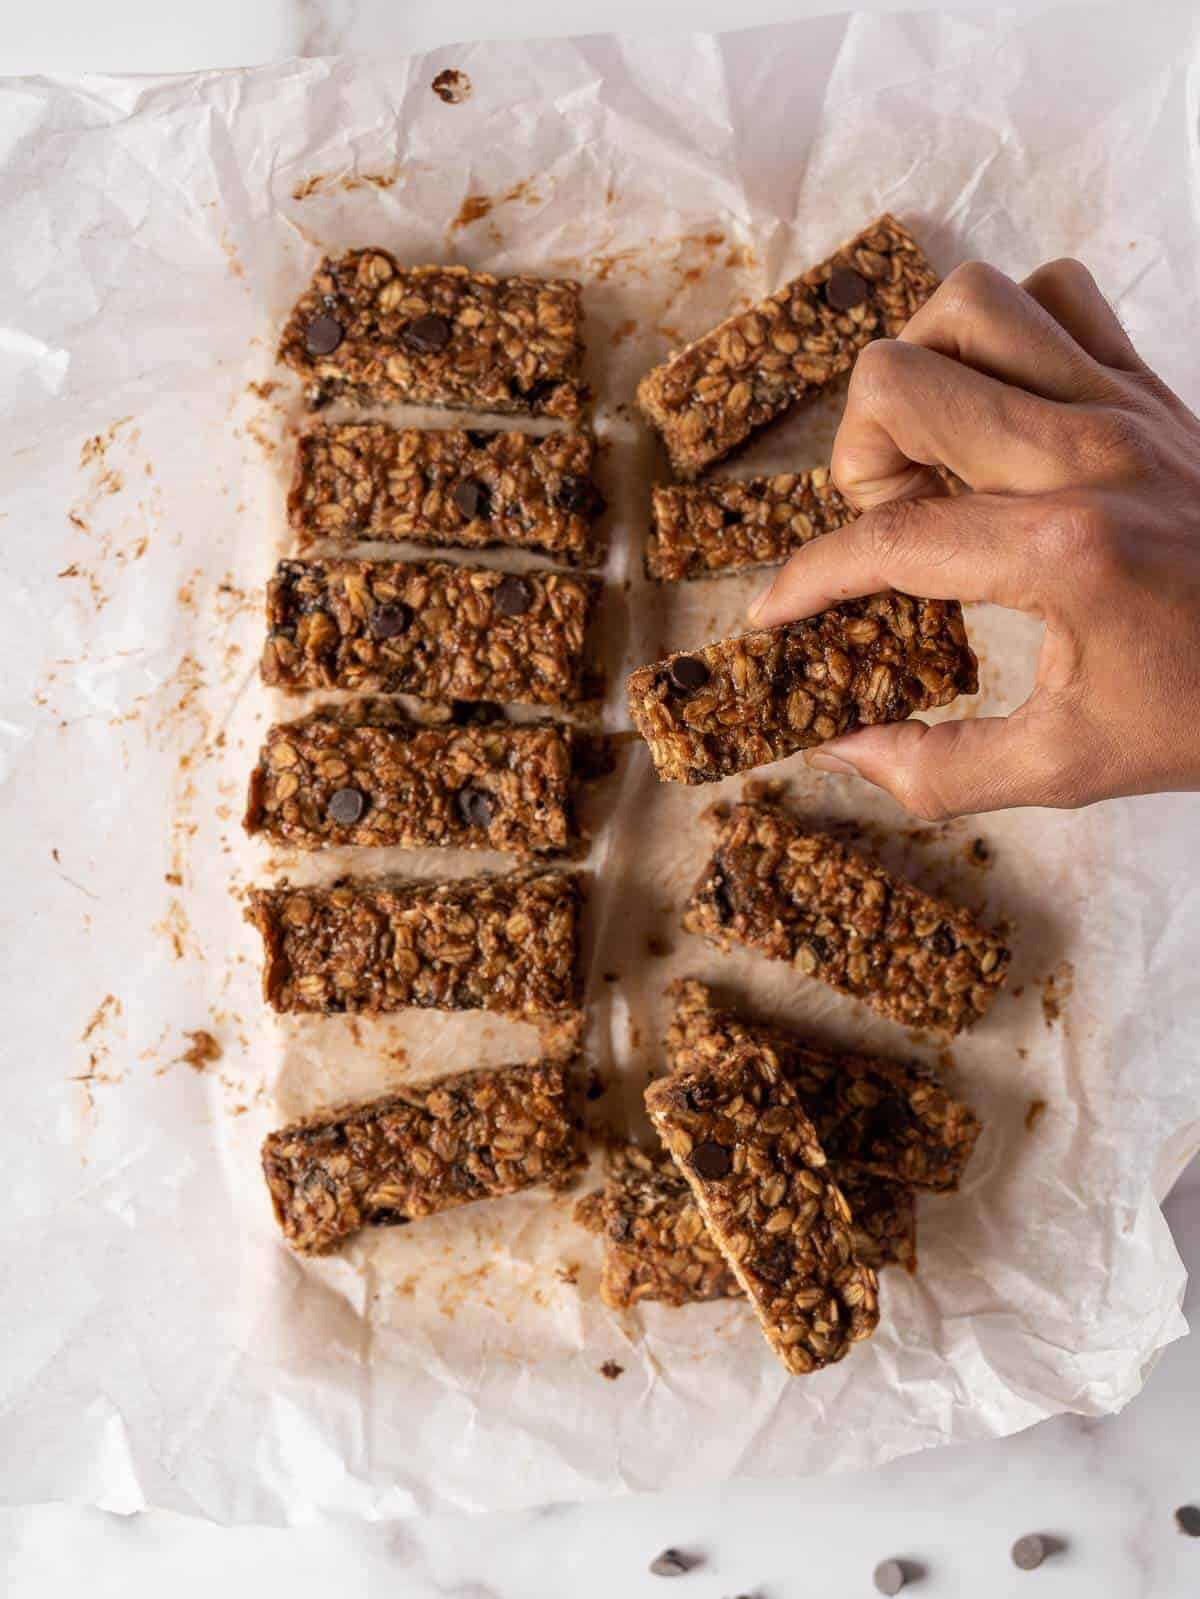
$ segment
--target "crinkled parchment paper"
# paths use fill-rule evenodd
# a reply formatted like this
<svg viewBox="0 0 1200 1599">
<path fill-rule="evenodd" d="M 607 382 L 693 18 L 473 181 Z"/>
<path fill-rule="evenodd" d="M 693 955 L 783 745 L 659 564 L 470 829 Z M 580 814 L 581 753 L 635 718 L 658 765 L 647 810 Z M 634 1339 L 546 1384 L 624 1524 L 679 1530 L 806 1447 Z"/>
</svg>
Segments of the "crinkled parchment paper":
<svg viewBox="0 0 1200 1599">
<path fill-rule="evenodd" d="M 977 255 L 1018 273 L 1065 251 L 1087 257 L 1146 355 L 1197 401 L 1197 27 L 1183 19 L 1074 9 L 1029 22 L 986 16 L 842 18 L 733 36 L 475 46 L 380 66 L 329 60 L 163 80 L 8 81 L 0 103 L 4 596 L 0 646 L 4 956 L 2 1483 L 6 1500 L 69 1499 L 126 1511 L 151 1503 L 227 1521 L 392 1515 L 430 1506 L 494 1509 L 742 1473 L 806 1473 L 853 1467 L 947 1441 L 1005 1434 L 1059 1410 L 1106 1413 L 1133 1397 L 1158 1349 L 1181 1333 L 1182 1270 L 1156 1200 L 1197 1140 L 1196 800 L 1183 798 L 916 828 L 867 786 L 779 767 L 806 814 L 857 820 L 895 863 L 1013 925 L 1014 978 L 988 1022 L 944 1063 L 988 1126 L 961 1196 L 921 1203 L 921 1274 L 886 1274 L 883 1325 L 872 1343 L 813 1380 L 787 1381 L 739 1306 L 612 1316 L 597 1301 L 597 1247 L 570 1222 L 570 1201 L 532 1194 L 357 1241 L 334 1260 L 301 1264 L 280 1246 L 257 1167 L 259 1139 L 285 1116 L 430 1072 L 528 1055 L 533 1032 L 483 1017 L 273 1020 L 258 1000 L 258 952 L 235 895 L 256 877 L 330 875 L 347 861 L 274 859 L 239 833 L 246 775 L 273 703 L 256 679 L 262 584 L 284 542 L 283 492 L 300 399 L 271 358 L 278 327 L 324 249 L 379 242 L 407 258 L 581 276 L 613 544 L 601 641 L 610 728 L 625 726 L 619 683 L 632 664 L 737 627 L 753 579 L 656 590 L 639 573 L 649 480 L 663 464 L 630 410 L 636 378 L 672 345 L 808 265 L 885 206 L 908 220 L 942 269 Z M 662 985 L 683 972 L 704 975 L 821 1035 L 936 1058 L 938 1050 L 775 968 L 713 954 L 678 930 L 680 904 L 709 847 L 701 812 L 718 794 L 658 787 L 637 744 L 589 799 L 588 1054 L 613 1083 L 592 1114 L 633 1119 L 663 1021 Z M 1030 680 L 1037 629 L 1003 612 L 971 614 L 986 690 L 967 715 L 1016 703 Z M 737 467 L 820 460 L 836 424 L 837 395 L 792 421 Z M 388 856 L 368 864 L 429 874 L 504 863 Z M 470 97 L 447 104 L 430 84 L 447 67 L 469 75 Z"/>
</svg>

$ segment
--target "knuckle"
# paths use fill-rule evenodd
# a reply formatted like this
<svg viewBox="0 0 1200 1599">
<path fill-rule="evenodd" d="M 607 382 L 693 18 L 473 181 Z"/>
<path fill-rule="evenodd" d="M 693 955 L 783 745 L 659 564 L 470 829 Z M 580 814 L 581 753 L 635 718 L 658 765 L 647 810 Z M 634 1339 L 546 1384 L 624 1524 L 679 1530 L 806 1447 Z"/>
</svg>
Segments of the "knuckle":
<svg viewBox="0 0 1200 1599">
<path fill-rule="evenodd" d="M 1076 577 L 1088 574 L 1102 576 L 1106 574 L 1119 547 L 1118 530 L 1112 514 L 1100 500 L 1080 495 L 1072 500 L 1047 507 L 1036 528 L 1035 541 L 1038 560 L 1047 569 Z"/>
<path fill-rule="evenodd" d="M 1095 284 L 1092 273 L 1082 261 L 1073 257 L 1060 257 L 1040 266 L 1030 275 L 1029 287 L 1054 287 L 1068 293 L 1093 288 Z"/>
<path fill-rule="evenodd" d="M 1011 281 L 1000 270 L 983 261 L 972 260 L 955 267 L 948 275 L 938 291 L 938 297 L 943 308 L 954 312 L 970 314 L 994 299 L 997 291 Z"/>
<path fill-rule="evenodd" d="M 906 358 L 906 353 L 898 341 L 891 339 L 876 339 L 864 347 L 857 356 L 851 375 L 848 401 L 870 407 L 872 401 L 892 389 L 900 377 Z"/>
<path fill-rule="evenodd" d="M 1077 447 L 1084 471 L 1101 476 L 1119 475 L 1130 476 L 1147 472 L 1156 465 L 1158 451 L 1154 436 L 1145 419 L 1132 409 L 1119 406 L 1092 407 L 1082 421 L 1077 440 Z"/>
</svg>

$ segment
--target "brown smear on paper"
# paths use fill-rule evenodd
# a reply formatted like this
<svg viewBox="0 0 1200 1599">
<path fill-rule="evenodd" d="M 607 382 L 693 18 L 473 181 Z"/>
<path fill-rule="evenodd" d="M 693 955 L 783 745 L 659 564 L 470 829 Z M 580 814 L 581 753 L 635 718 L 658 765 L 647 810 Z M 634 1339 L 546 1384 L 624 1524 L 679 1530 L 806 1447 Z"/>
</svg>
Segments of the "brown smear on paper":
<svg viewBox="0 0 1200 1599">
<path fill-rule="evenodd" d="M 200 1074 L 206 1071 L 207 1066 L 220 1060 L 223 1055 L 222 1047 L 212 1033 L 204 1029 L 185 1031 L 184 1037 L 190 1041 L 188 1047 L 178 1058 L 180 1063 L 187 1065 Z"/>
<path fill-rule="evenodd" d="M 1046 1026 L 1051 1027 L 1062 1018 L 1064 1006 L 1073 992 L 1075 977 L 1073 963 L 1063 960 L 1042 983 L 1041 1005 Z"/>
<path fill-rule="evenodd" d="M 491 197 L 482 193 L 470 193 L 464 198 L 458 212 L 450 224 L 448 232 L 453 234 L 489 217 L 497 207 L 522 201 L 529 206 L 543 204 L 543 196 L 532 187 L 533 179 L 529 178 L 521 181 L 499 196 Z"/>
<path fill-rule="evenodd" d="M 378 191 L 386 191 L 395 185 L 400 175 L 398 171 L 369 173 L 313 174 L 297 183 L 292 189 L 292 199 L 301 202 L 317 196 L 371 189 Z"/>
</svg>

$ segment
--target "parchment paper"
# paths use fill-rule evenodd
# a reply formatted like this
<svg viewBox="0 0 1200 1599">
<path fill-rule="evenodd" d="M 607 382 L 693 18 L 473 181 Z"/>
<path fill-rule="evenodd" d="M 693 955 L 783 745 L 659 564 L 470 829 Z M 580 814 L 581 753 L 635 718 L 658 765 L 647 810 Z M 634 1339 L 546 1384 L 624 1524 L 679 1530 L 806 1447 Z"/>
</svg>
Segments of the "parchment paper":
<svg viewBox="0 0 1200 1599">
<path fill-rule="evenodd" d="M 324 249 L 378 242 L 406 258 L 582 276 L 612 547 L 600 651 L 608 679 L 607 726 L 621 728 L 623 673 L 669 647 L 735 630 L 754 579 L 700 584 L 668 596 L 639 575 L 649 481 L 664 465 L 630 408 L 636 378 L 671 346 L 813 262 L 885 206 L 906 218 L 941 269 L 978 255 L 1016 273 L 1066 251 L 1088 259 L 1146 356 L 1196 403 L 1198 25 L 1182 18 L 1073 10 L 1019 23 L 998 15 L 841 18 L 732 36 L 480 45 L 377 66 L 329 59 L 171 79 L 9 80 L 0 103 L 4 592 L 0 798 L 4 852 L 3 1356 L 0 1491 L 7 1502 L 68 1499 L 126 1512 L 150 1503 L 225 1521 L 388 1516 L 426 1507 L 494 1509 L 742 1474 L 847 1469 L 943 1442 L 1005 1434 L 1058 1411 L 1109 1412 L 1132 1398 L 1159 1349 L 1181 1333 L 1182 1269 L 1156 1202 L 1197 1141 L 1196 800 L 1179 798 L 917 828 L 865 785 L 778 767 L 805 814 L 857 820 L 893 863 L 1012 924 L 1014 976 L 991 1019 L 942 1062 L 988 1124 L 962 1194 L 920 1204 L 921 1274 L 886 1273 L 879 1336 L 816 1379 L 788 1381 L 740 1306 L 611 1315 L 597 1301 L 597 1247 L 570 1222 L 570 1201 L 531 1194 L 356 1241 L 337 1260 L 301 1264 L 280 1245 L 257 1167 L 259 1139 L 284 1117 L 413 1077 L 531 1053 L 532 1031 L 476 1016 L 274 1022 L 258 1000 L 258 950 L 235 897 L 253 879 L 332 876 L 347 860 L 275 860 L 239 832 L 245 780 L 273 704 L 256 679 L 262 583 L 284 540 L 283 495 L 300 398 L 271 360 L 278 327 Z M 625 744 L 617 773 L 592 791 L 587 973 L 589 1059 L 613 1084 L 591 1113 L 630 1126 L 657 1049 L 665 981 L 692 972 L 827 1037 L 937 1059 L 937 1041 L 914 1038 L 762 962 L 716 955 L 679 932 L 678 909 L 709 848 L 701 810 L 740 791 L 659 788 L 640 745 Z M 971 613 L 986 691 L 965 715 L 1014 705 L 1029 684 L 1038 630 L 1011 614 Z M 837 421 L 836 394 L 788 424 L 736 468 L 820 460 Z M 354 864 L 429 875 L 505 863 L 381 852 Z M 469 75 L 471 97 L 447 105 L 429 85 L 447 67 Z M 992 864 L 967 862 L 978 837 Z"/>
</svg>

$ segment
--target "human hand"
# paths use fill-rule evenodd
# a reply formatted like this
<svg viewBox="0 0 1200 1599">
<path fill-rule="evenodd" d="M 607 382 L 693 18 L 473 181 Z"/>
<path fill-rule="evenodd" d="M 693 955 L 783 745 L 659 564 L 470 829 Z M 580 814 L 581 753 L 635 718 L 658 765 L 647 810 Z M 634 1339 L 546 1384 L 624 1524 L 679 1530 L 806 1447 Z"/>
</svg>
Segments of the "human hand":
<svg viewBox="0 0 1200 1599">
<path fill-rule="evenodd" d="M 1025 805 L 1074 807 L 1117 795 L 1200 788 L 1200 422 L 1141 360 L 1085 267 L 1063 259 L 1041 267 L 1020 285 L 988 266 L 973 262 L 954 271 L 896 339 L 876 341 L 859 355 L 832 455 L 833 480 L 862 515 L 844 529 L 817 539 L 793 556 L 749 612 L 755 627 L 777 625 L 891 586 L 924 597 L 995 602 L 1045 621 L 1035 689 L 1011 715 L 928 725 L 916 720 L 858 730 L 807 752 L 808 764 L 823 770 L 856 772 L 925 820 Z M 934 467 L 957 473 L 973 493 L 949 498 Z"/>
</svg>

